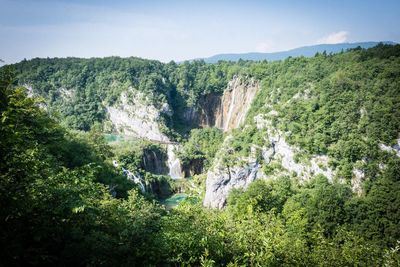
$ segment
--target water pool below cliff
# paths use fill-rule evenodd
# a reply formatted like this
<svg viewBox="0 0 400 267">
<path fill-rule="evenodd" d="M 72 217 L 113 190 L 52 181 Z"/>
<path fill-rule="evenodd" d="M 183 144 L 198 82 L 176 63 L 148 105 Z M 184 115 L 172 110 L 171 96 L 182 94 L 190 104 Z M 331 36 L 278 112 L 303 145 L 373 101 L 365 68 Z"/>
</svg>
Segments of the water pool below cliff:
<svg viewBox="0 0 400 267">
<path fill-rule="evenodd" d="M 170 210 L 177 206 L 180 202 L 187 198 L 187 195 L 184 193 L 177 193 L 166 199 L 161 202 L 166 208 L 168 210 Z"/>
</svg>

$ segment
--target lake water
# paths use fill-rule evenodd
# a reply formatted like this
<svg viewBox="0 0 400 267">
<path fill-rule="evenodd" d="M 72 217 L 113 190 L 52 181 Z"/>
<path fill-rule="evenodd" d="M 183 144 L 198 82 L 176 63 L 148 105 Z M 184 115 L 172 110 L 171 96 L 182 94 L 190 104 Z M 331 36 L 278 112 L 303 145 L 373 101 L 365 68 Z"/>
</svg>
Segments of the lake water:
<svg viewBox="0 0 400 267">
<path fill-rule="evenodd" d="M 170 210 L 176 206 L 187 197 L 187 195 L 183 193 L 177 193 L 166 199 L 162 201 L 162 204 L 167 208 L 165 209 Z"/>
</svg>

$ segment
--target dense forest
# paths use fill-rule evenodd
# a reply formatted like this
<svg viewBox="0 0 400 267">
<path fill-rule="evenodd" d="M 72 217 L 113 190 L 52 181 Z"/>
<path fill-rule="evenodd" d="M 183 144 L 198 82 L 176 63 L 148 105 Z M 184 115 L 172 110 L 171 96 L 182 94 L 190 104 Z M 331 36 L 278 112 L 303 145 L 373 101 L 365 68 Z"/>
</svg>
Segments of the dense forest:
<svg viewBox="0 0 400 267">
<path fill-rule="evenodd" d="M 400 159 L 396 154 L 380 150 L 379 144 L 393 145 L 400 135 L 400 45 L 381 45 L 368 49 L 355 49 L 334 55 L 323 53 L 310 58 L 299 57 L 273 62 L 257 62 L 245 61 L 210 64 L 200 61 L 167 64 L 138 58 L 68 59 L 35 59 L 0 68 L 0 227 L 1 263 L 5 266 L 331 266 L 400 266 Z M 301 158 L 308 158 L 312 155 L 328 155 L 332 160 L 328 163 L 338 171 L 332 181 L 320 174 L 307 181 L 302 181 L 293 175 L 277 175 L 268 179 L 257 179 L 246 188 L 230 190 L 226 208 L 218 210 L 203 207 L 205 175 L 217 156 L 233 162 L 239 155 L 249 155 L 252 144 L 263 145 L 265 132 L 257 129 L 254 117 L 259 114 L 271 114 L 271 126 L 285 133 L 289 143 L 302 148 Z M 111 146 L 104 135 L 107 122 L 106 106 L 115 103 L 121 93 L 130 87 L 145 92 L 157 107 L 167 102 L 174 112 L 161 121 L 171 139 L 180 141 L 183 145 L 179 155 L 183 165 L 201 166 L 189 180 L 189 196 L 173 209 L 165 209 L 161 199 L 176 189 L 176 182 L 160 172 L 149 169 L 143 161 L 148 150 L 163 158 L 167 153 L 161 145 L 142 140 L 123 141 Z M 208 94 L 222 94 L 229 80 L 234 76 L 251 77 L 260 81 L 261 86 L 246 117 L 245 125 L 226 133 L 214 128 L 203 128 L 185 124 L 182 110 L 196 106 Z M 141 174 L 153 190 L 144 193 L 111 163 L 115 158 L 124 166 Z M 362 194 L 353 193 L 350 181 L 354 167 L 365 172 Z M 222 153 L 220 149 L 229 134 L 231 153 Z M 72 98 L 63 97 L 71 88 L 76 95 Z M 269 166 L 264 163 L 265 172 L 282 166 Z"/>
<path fill-rule="evenodd" d="M 19 84 L 34 88 L 35 93 L 45 98 L 50 108 L 50 112 L 60 114 L 63 118 L 62 122 L 69 128 L 88 131 L 96 123 L 102 123 L 105 119 L 105 109 L 102 103 L 113 104 L 122 92 L 130 87 L 136 88 L 150 97 L 150 101 L 158 106 L 168 102 L 175 112 L 174 118 L 167 122 L 169 127 L 179 128 L 182 119 L 179 115 L 184 107 L 195 105 L 200 97 L 212 92 L 221 93 L 225 87 L 228 80 L 234 75 L 236 68 L 232 67 L 232 63 L 222 62 L 215 65 L 207 64 L 203 61 L 188 62 L 178 65 L 174 62 L 163 64 L 157 61 L 153 61 L 136 58 L 125 58 L 111 57 L 100 59 L 79 59 L 75 58 L 61 59 L 35 59 L 28 61 L 22 61 L 14 66 L 18 76 Z M 69 89 L 75 89 L 77 95 L 71 100 L 60 95 L 67 93 Z"/>
</svg>

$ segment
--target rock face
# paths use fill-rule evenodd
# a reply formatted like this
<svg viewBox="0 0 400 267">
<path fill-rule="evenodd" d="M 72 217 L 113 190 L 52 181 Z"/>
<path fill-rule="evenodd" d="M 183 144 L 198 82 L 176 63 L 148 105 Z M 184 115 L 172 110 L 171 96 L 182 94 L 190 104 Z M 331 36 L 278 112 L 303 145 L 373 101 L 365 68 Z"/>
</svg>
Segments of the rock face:
<svg viewBox="0 0 400 267">
<path fill-rule="evenodd" d="M 183 178 L 183 173 L 180 162 L 175 153 L 176 145 L 170 143 L 170 139 L 160 131 L 159 118 L 162 112 L 169 114 L 170 109 L 166 103 L 162 105 L 161 111 L 153 105 L 150 102 L 142 92 L 131 89 L 126 92 L 121 93 L 119 104 L 111 107 L 107 107 L 109 118 L 117 132 L 123 135 L 143 138 L 162 143 L 167 145 L 167 159 L 158 156 L 150 153 L 146 154 L 144 159 L 145 169 L 148 169 L 157 174 L 168 174 L 174 179 Z M 164 169 L 166 164 L 168 170 Z"/>
<path fill-rule="evenodd" d="M 248 165 L 243 167 L 234 166 L 230 168 L 219 166 L 211 171 L 209 171 L 207 175 L 206 188 L 206 192 L 203 204 L 207 207 L 213 208 L 217 208 L 221 209 L 225 206 L 228 195 L 231 189 L 236 188 L 245 188 L 252 182 L 257 178 L 259 167 L 258 163 L 252 163 Z"/>
<path fill-rule="evenodd" d="M 202 173 L 204 169 L 204 160 L 202 159 L 192 159 L 190 162 L 183 166 L 185 177 L 193 176 L 194 175 L 198 175 Z"/>
<path fill-rule="evenodd" d="M 166 154 L 164 153 L 159 153 L 162 151 L 156 151 L 148 149 L 145 149 L 144 152 L 142 162 L 141 164 L 143 169 L 149 172 L 156 174 L 164 174 L 164 175 L 168 174 L 169 170 L 168 166 L 166 164 L 168 159 Z"/>
<path fill-rule="evenodd" d="M 397 140 L 397 144 L 396 144 L 392 146 L 388 146 L 384 144 L 379 144 L 379 148 L 383 151 L 391 153 L 396 153 L 394 154 L 398 157 L 400 157 L 400 138 L 398 139 Z"/>
<path fill-rule="evenodd" d="M 228 83 L 228 86 L 223 95 L 221 101 L 221 103 L 215 112 L 215 127 L 222 129 L 225 131 L 239 127 L 239 125 L 243 123 L 246 115 L 257 92 L 259 88 L 259 83 L 253 79 L 247 80 L 236 77 Z"/>
<path fill-rule="evenodd" d="M 335 174 L 333 170 L 328 167 L 329 158 L 326 156 L 314 156 L 306 163 L 296 162 L 295 155 L 301 152 L 300 149 L 289 145 L 285 140 L 283 133 L 273 128 L 269 119 L 261 119 L 260 115 L 255 118 L 259 130 L 266 129 L 265 146 L 261 147 L 252 146 L 252 150 L 261 149 L 262 161 L 257 162 L 256 157 L 250 154 L 248 158 L 237 159 L 237 162 L 245 162 L 245 164 L 229 167 L 224 166 L 218 158 L 214 163 L 214 167 L 207 173 L 206 192 L 203 204 L 204 206 L 214 208 L 223 208 L 226 202 L 229 192 L 232 188 L 245 188 L 253 181 L 257 178 L 265 179 L 269 179 L 273 176 L 296 174 L 300 181 L 305 181 L 316 175 L 321 174 L 332 180 Z M 279 163 L 283 169 L 271 176 L 264 174 L 260 166 L 261 163 L 265 165 L 271 164 L 272 162 Z M 224 142 L 225 150 L 230 151 L 225 147 L 229 145 L 229 140 Z M 250 153 L 255 155 L 255 152 Z"/>
<path fill-rule="evenodd" d="M 238 127 L 242 124 L 253 100 L 259 88 L 259 82 L 253 79 L 254 78 L 248 79 L 235 76 L 228 84 L 222 95 L 216 94 L 210 94 L 205 96 L 199 100 L 198 107 L 187 109 L 184 115 L 185 120 L 189 123 L 193 123 L 203 127 L 216 127 L 225 131 L 225 132 Z"/>
<path fill-rule="evenodd" d="M 183 115 L 185 121 L 190 125 L 204 127 L 215 127 L 215 122 L 216 110 L 218 110 L 221 104 L 221 98 L 222 98 L 221 94 L 211 93 L 210 94 L 200 97 L 199 101 L 195 107 L 191 107 L 186 109 Z"/>
<path fill-rule="evenodd" d="M 120 102 L 118 105 L 111 107 L 112 106 L 107 107 L 109 118 L 117 131 L 122 134 L 128 136 L 132 136 L 145 138 L 156 141 L 167 142 L 169 141 L 168 137 L 161 132 L 158 120 L 160 116 L 160 112 L 154 105 L 150 104 L 150 101 L 146 98 L 142 92 L 131 89 L 130 91 L 121 93 Z"/>
<path fill-rule="evenodd" d="M 330 180 L 332 180 L 334 174 L 332 170 L 327 166 L 329 160 L 327 156 L 316 156 L 310 159 L 309 164 L 299 163 L 295 161 L 295 155 L 300 152 L 300 149 L 291 146 L 285 141 L 284 137 L 280 136 L 272 136 L 269 140 L 274 147 L 274 151 L 273 158 L 280 160 L 283 168 L 290 172 L 295 172 L 300 179 L 304 181 L 310 179 L 314 175 L 322 174 Z"/>
<path fill-rule="evenodd" d="M 351 181 L 352 191 L 356 193 L 359 196 L 361 196 L 362 192 L 362 182 L 365 176 L 365 173 L 360 169 L 353 169 L 353 177 Z"/>
</svg>

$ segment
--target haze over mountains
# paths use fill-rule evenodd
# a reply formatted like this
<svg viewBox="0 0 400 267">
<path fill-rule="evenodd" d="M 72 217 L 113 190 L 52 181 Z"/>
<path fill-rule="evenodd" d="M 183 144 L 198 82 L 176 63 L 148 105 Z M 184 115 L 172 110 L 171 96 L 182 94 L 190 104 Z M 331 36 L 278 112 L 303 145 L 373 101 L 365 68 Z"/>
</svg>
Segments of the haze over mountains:
<svg viewBox="0 0 400 267">
<path fill-rule="evenodd" d="M 313 57 L 317 53 L 323 53 L 324 51 L 328 54 L 332 53 L 333 54 L 352 49 L 359 47 L 366 49 L 371 48 L 381 43 L 391 45 L 395 45 L 398 43 L 391 41 L 371 41 L 367 42 L 342 43 L 332 44 L 320 44 L 308 46 L 304 46 L 284 51 L 272 52 L 265 53 L 261 52 L 235 53 L 227 53 L 217 54 L 209 57 L 203 58 L 198 58 L 187 60 L 181 61 L 177 61 L 181 63 L 187 61 L 199 60 L 203 60 L 207 63 L 216 63 L 221 60 L 228 61 L 236 62 L 240 60 L 244 60 L 259 61 L 265 60 L 270 61 L 283 60 L 289 57 L 297 57 L 301 56 L 308 57 Z M 8 63 L 0 58 L 0 66 L 6 65 Z M 130 55 L 135 57 L 138 55 Z"/>
<path fill-rule="evenodd" d="M 221 60 L 230 61 L 247 60 L 258 61 L 267 60 L 269 61 L 282 60 L 289 57 L 295 57 L 299 56 L 312 57 L 317 53 L 321 53 L 325 51 L 329 54 L 330 53 L 337 53 L 358 47 L 365 48 L 370 48 L 375 46 L 380 43 L 394 45 L 397 43 L 390 41 L 383 41 L 381 42 L 372 41 L 368 42 L 343 43 L 331 44 L 322 44 L 307 46 L 300 47 L 285 51 L 274 52 L 266 53 L 259 52 L 239 53 L 229 53 L 217 54 L 213 56 L 206 58 L 202 58 L 205 62 L 210 63 L 215 63 Z"/>
</svg>

